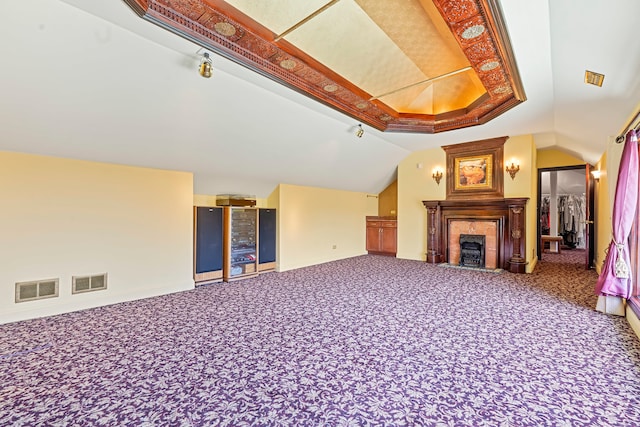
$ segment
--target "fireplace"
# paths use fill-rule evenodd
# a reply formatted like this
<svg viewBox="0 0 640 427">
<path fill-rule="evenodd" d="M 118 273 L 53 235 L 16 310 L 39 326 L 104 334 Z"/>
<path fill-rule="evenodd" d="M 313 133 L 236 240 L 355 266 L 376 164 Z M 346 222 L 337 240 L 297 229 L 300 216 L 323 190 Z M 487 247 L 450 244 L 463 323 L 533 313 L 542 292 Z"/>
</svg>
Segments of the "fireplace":
<svg viewBox="0 0 640 427">
<path fill-rule="evenodd" d="M 524 257 L 526 244 L 525 237 L 525 209 L 528 198 L 506 198 L 504 199 L 483 199 L 422 201 L 427 210 L 427 245 L 426 262 L 459 264 L 460 249 L 459 238 L 460 234 L 485 235 L 484 256 L 484 268 L 501 268 L 514 273 L 525 273 L 527 263 Z"/>
<path fill-rule="evenodd" d="M 468 267 L 483 268 L 485 267 L 485 236 L 483 235 L 462 234 L 459 241 L 460 247 L 460 258 L 459 265 Z"/>
</svg>

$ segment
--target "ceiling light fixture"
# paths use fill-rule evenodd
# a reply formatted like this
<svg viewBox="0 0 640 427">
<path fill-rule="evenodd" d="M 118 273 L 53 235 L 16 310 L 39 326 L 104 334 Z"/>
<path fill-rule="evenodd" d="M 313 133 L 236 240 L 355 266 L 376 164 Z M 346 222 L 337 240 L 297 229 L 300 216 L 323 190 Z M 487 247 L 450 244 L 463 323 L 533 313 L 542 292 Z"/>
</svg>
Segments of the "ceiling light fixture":
<svg viewBox="0 0 640 427">
<path fill-rule="evenodd" d="M 356 133 L 355 133 L 358 138 L 360 138 L 362 137 L 364 133 L 364 129 L 363 129 L 361 124 L 358 124 Z"/>
<path fill-rule="evenodd" d="M 200 63 L 199 69 L 199 73 L 202 77 L 206 78 L 210 78 L 212 75 L 212 61 L 208 52 L 205 51 L 202 56 Z"/>
<path fill-rule="evenodd" d="M 592 71 L 586 70 L 585 73 L 585 77 L 584 79 L 585 83 L 594 85 L 600 87 L 602 86 L 605 75 L 597 73 Z"/>
</svg>

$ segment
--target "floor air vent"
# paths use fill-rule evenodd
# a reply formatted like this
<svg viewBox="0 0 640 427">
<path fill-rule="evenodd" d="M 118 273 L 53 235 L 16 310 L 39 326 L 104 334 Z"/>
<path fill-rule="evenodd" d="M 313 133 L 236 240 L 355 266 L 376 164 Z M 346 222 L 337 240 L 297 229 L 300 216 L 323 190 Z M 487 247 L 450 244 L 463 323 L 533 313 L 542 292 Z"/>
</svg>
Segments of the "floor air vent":
<svg viewBox="0 0 640 427">
<path fill-rule="evenodd" d="M 103 290 L 107 288 L 107 275 L 105 272 L 104 274 L 89 276 L 72 276 L 72 294 L 81 293 L 95 291 L 99 290 Z"/>
<path fill-rule="evenodd" d="M 16 303 L 36 300 L 48 298 L 57 297 L 59 288 L 59 279 L 52 279 L 24 282 L 17 282 L 15 285 L 15 301 Z"/>
</svg>

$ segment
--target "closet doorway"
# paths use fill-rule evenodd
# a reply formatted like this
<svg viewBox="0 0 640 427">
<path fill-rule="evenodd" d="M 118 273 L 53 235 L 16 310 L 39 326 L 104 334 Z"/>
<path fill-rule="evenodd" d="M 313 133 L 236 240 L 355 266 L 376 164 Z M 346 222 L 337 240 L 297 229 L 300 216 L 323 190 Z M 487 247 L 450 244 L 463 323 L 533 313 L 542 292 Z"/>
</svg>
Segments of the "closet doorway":
<svg viewBox="0 0 640 427">
<path fill-rule="evenodd" d="M 561 247 L 566 250 L 584 250 L 585 256 L 585 269 L 593 268 L 594 262 L 595 233 L 594 228 L 594 181 L 591 173 L 593 167 L 588 165 L 562 167 L 538 169 L 538 192 L 537 211 L 538 215 L 537 234 L 537 252 L 538 260 L 541 260 L 545 248 L 541 245 L 541 235 L 548 235 L 562 237 Z"/>
</svg>

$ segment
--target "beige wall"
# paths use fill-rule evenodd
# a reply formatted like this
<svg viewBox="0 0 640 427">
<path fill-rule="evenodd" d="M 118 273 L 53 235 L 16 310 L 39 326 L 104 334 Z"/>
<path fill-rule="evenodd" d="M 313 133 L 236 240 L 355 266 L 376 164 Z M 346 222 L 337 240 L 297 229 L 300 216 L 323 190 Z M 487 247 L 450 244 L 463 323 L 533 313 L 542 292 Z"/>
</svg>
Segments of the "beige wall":
<svg viewBox="0 0 640 427">
<path fill-rule="evenodd" d="M 596 193 L 595 198 L 595 226 L 596 230 L 595 243 L 596 248 L 594 261 L 597 273 L 600 273 L 602 265 L 604 261 L 607 250 L 612 238 L 612 210 L 617 182 L 617 177 L 624 144 L 617 144 L 612 137 L 609 142 L 607 150 L 596 165 L 595 168 L 601 171 L 600 181 L 596 183 L 595 188 Z"/>
<path fill-rule="evenodd" d="M 397 202 L 398 198 L 397 189 L 397 180 L 394 181 L 378 195 L 378 216 L 397 216 Z"/>
<path fill-rule="evenodd" d="M 446 156 L 444 150 L 437 148 L 411 153 L 398 165 L 398 243 L 397 258 L 425 261 L 426 257 L 426 224 L 427 216 L 422 200 L 444 200 L 446 196 L 446 178 L 441 179 L 439 186 L 432 177 L 433 170 L 438 167 L 443 173 L 446 169 Z"/>
<path fill-rule="evenodd" d="M 446 196 L 446 176 L 442 180 L 438 186 L 431 176 L 435 168 L 446 171 L 446 154 L 441 147 L 412 153 L 399 164 L 398 173 L 398 258 L 425 260 L 426 252 L 426 210 L 421 201 L 425 200 L 444 200 Z M 528 262 L 527 271 L 535 264 L 533 249 L 535 245 L 535 197 L 536 187 L 534 174 L 536 158 L 535 146 L 531 135 L 510 137 L 504 145 L 504 160 L 510 162 L 513 158 L 521 167 L 514 180 L 504 171 L 504 194 L 505 198 L 526 197 L 531 198 L 527 205 L 526 256 Z"/>
<path fill-rule="evenodd" d="M 537 151 L 537 168 L 548 168 L 579 165 L 585 165 L 586 162 L 562 151 L 557 149 L 542 149 Z"/>
<path fill-rule="evenodd" d="M 504 173 L 504 194 L 505 198 L 515 198 L 524 197 L 529 198 L 526 207 L 526 237 L 525 258 L 527 262 L 526 271 L 529 273 L 533 271 L 537 261 L 536 251 L 537 227 L 537 171 L 536 167 L 537 161 L 537 155 L 534 140 L 531 135 L 512 136 L 507 140 L 504 146 L 504 161 L 510 165 L 512 161 L 520 165 L 520 170 L 513 180 L 508 173 Z"/>
<path fill-rule="evenodd" d="M 364 193 L 281 184 L 276 195 L 269 196 L 269 200 L 277 201 L 278 223 L 278 272 L 350 257 L 365 254 L 365 216 L 377 214 L 377 199 Z"/>
<path fill-rule="evenodd" d="M 2 241 L 0 248 L 0 323 L 49 315 L 193 288 L 192 267 L 192 215 L 193 181 L 192 174 L 14 153 L 0 152 L 0 234 Z M 60 278 L 59 297 L 15 304 L 15 282 Z M 71 277 L 75 275 L 90 275 L 108 273 L 108 290 L 71 295 Z"/>
<path fill-rule="evenodd" d="M 611 239 L 611 207 L 609 203 L 609 183 L 610 179 L 609 175 L 606 171 L 607 159 L 607 153 L 605 152 L 595 167 L 597 170 L 601 170 L 601 176 L 599 182 L 595 183 L 595 239 L 595 257 L 594 262 L 596 270 L 599 274 L 606 255 L 606 250 Z"/>
</svg>

